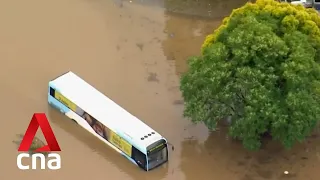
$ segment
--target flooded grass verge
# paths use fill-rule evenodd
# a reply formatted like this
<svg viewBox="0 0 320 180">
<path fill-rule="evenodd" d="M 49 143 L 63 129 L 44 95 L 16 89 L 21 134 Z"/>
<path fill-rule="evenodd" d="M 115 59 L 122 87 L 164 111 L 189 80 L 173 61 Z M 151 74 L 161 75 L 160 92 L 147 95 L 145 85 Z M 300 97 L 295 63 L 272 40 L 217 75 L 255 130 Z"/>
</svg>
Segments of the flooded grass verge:
<svg viewBox="0 0 320 180">
<path fill-rule="evenodd" d="M 185 14 L 194 16 L 198 16 L 212 18 L 222 18 L 229 15 L 233 9 L 241 6 L 246 2 L 248 1 L 244 0 L 227 0 L 223 1 L 219 0 L 165 0 L 164 4 L 167 11 L 181 14 Z"/>
<path fill-rule="evenodd" d="M 34 137 L 34 138 L 31 145 L 29 151 L 27 152 L 31 155 L 36 153 L 35 150 L 44 146 L 45 145 L 44 142 L 37 137 Z M 17 145 L 17 149 L 19 147 L 24 137 L 24 134 L 18 134 L 16 135 L 17 139 L 12 141 L 14 142 L 13 143 Z M 49 154 L 46 152 L 39 152 L 41 153 L 45 155 L 45 156 Z"/>
<path fill-rule="evenodd" d="M 234 8 L 237 8 L 249 1 L 245 0 L 223 0 L 225 1 L 219 0 L 114 0 L 118 3 L 120 2 L 118 1 L 125 2 L 136 3 L 151 6 L 155 6 L 162 7 L 166 9 L 166 11 L 177 14 L 181 14 L 195 16 L 213 18 L 222 18 L 229 15 Z"/>
</svg>

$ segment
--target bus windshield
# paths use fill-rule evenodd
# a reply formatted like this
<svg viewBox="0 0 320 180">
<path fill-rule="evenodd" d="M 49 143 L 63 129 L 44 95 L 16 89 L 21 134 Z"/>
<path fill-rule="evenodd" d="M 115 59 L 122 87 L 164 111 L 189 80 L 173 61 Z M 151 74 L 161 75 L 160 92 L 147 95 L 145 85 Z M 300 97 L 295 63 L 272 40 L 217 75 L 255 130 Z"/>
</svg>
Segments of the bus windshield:
<svg viewBox="0 0 320 180">
<path fill-rule="evenodd" d="M 148 155 L 148 165 L 149 165 L 148 169 L 150 170 L 166 162 L 167 162 L 168 158 L 167 146 L 164 146 L 162 149 L 154 152 L 152 152 L 149 154 Z"/>
</svg>

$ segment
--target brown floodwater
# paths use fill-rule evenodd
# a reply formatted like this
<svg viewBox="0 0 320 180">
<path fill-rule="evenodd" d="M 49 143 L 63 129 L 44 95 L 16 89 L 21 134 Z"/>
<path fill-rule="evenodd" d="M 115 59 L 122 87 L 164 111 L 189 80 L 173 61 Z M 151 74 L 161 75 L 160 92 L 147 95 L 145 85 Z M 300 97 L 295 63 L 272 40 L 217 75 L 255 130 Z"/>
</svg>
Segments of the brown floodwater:
<svg viewBox="0 0 320 180">
<path fill-rule="evenodd" d="M 243 149 L 240 143 L 231 140 L 226 136 L 224 128 L 210 134 L 202 124 L 194 125 L 182 116 L 183 105 L 179 91 L 179 74 L 186 70 L 186 57 L 198 54 L 205 35 L 220 23 L 221 17 L 217 15 L 208 19 L 203 19 L 167 13 L 161 6 L 145 6 L 139 3 L 125 1 L 85 0 L 0 0 L 0 56 L 1 62 L 0 81 L 2 124 L 0 134 L 2 149 L 0 167 L 2 171 L 0 175 L 1 179 L 22 179 L 26 180 L 41 179 L 112 179 L 135 180 L 158 180 L 163 179 L 200 180 L 204 179 L 225 180 L 295 179 L 304 180 L 318 180 L 320 175 L 320 140 L 316 133 L 304 143 L 297 145 L 290 151 L 282 149 L 279 144 L 267 141 L 261 152 L 249 152 Z M 170 152 L 169 164 L 149 172 L 144 172 L 56 111 L 47 105 L 47 83 L 53 78 L 69 70 L 73 71 L 166 137 L 176 148 Z M 62 168 L 57 171 L 38 170 L 20 171 L 16 166 L 17 145 L 11 142 L 16 139 L 16 134 L 24 133 L 34 112 L 43 112 L 47 114 L 61 148 Z M 290 175 L 282 175 L 287 170 Z"/>
</svg>

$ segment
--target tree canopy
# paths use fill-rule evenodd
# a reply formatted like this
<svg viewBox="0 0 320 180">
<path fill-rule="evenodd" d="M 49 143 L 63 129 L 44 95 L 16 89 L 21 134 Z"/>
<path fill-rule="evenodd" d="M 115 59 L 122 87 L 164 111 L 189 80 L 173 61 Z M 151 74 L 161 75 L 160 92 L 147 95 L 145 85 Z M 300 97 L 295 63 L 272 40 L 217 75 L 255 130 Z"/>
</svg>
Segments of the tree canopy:
<svg viewBox="0 0 320 180">
<path fill-rule="evenodd" d="M 202 46 L 202 52 L 200 56 L 190 58 L 188 62 L 189 69 L 181 78 L 181 84 L 180 88 L 185 102 L 184 116 L 189 117 L 194 123 L 203 122 L 210 130 L 215 130 L 219 121 L 227 117 L 231 118 L 229 133 L 234 138 L 242 140 L 244 147 L 253 150 L 259 149 L 261 145 L 261 136 L 266 133 L 271 134 L 273 139 L 281 142 L 285 147 L 290 148 L 296 141 L 301 142 L 309 135 L 318 124 L 320 117 L 320 19 L 316 10 L 270 0 L 257 0 L 256 3 L 248 3 L 242 7 L 234 10 L 230 16 L 225 18 L 220 27 L 207 37 Z"/>
</svg>

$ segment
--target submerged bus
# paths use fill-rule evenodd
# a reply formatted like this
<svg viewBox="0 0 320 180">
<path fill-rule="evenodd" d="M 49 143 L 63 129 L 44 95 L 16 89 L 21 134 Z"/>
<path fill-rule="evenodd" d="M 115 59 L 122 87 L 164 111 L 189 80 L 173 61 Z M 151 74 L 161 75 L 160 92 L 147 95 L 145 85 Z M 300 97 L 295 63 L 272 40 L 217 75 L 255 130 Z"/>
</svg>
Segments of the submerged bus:
<svg viewBox="0 0 320 180">
<path fill-rule="evenodd" d="M 130 160 L 130 161 L 146 171 L 151 170 L 167 162 L 168 160 L 168 155 L 167 140 L 154 130 L 110 99 L 72 72 L 70 71 L 49 82 L 48 93 L 48 100 L 49 104 L 57 109 L 99 139 Z"/>
</svg>

